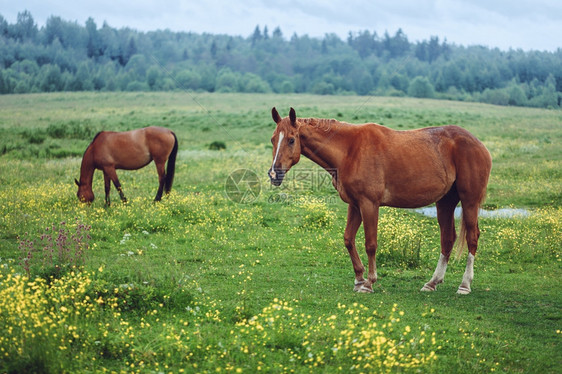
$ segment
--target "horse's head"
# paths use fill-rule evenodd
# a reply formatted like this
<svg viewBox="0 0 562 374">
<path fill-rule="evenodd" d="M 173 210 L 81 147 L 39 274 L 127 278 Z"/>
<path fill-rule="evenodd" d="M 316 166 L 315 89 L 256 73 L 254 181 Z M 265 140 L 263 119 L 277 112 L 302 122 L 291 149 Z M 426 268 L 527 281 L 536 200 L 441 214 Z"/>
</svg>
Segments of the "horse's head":
<svg viewBox="0 0 562 374">
<path fill-rule="evenodd" d="M 272 184 L 276 186 L 281 185 L 284 177 L 291 167 L 300 161 L 301 149 L 299 134 L 299 125 L 297 122 L 295 110 L 291 108 L 288 117 L 281 118 L 275 107 L 272 110 L 272 117 L 277 125 L 275 130 L 271 139 L 273 146 L 273 161 L 268 173 Z"/>
<path fill-rule="evenodd" d="M 94 196 L 91 185 L 89 185 L 86 183 L 82 183 L 75 179 L 75 182 L 78 187 L 77 197 L 81 202 L 90 203 L 94 200 Z"/>
</svg>

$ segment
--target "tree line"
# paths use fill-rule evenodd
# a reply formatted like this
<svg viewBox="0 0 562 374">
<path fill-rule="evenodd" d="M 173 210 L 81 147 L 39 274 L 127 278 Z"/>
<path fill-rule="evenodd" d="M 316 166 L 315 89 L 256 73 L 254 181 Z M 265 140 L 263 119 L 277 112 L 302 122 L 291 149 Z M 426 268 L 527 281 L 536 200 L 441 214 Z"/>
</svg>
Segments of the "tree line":
<svg viewBox="0 0 562 374">
<path fill-rule="evenodd" d="M 52 15 L 40 29 L 29 11 L 19 12 L 15 24 L 10 24 L 0 15 L 0 94 L 66 91 L 143 91 L 186 90 L 216 92 L 254 92 L 378 95 L 404 96 L 486 102 L 491 104 L 559 108 L 562 100 L 562 47 L 555 52 L 512 50 L 506 51 L 479 46 L 458 46 L 436 37 L 412 43 L 400 28 L 392 35 L 386 32 L 382 35 L 370 31 L 350 32 L 345 41 L 335 34 L 326 34 L 322 39 L 294 34 L 287 39 L 279 27 L 270 32 L 267 26 L 256 26 L 252 34 L 247 37 L 162 30 L 143 32 L 128 28 L 115 29 L 104 22 L 100 28 L 91 17 L 82 25 Z"/>
</svg>

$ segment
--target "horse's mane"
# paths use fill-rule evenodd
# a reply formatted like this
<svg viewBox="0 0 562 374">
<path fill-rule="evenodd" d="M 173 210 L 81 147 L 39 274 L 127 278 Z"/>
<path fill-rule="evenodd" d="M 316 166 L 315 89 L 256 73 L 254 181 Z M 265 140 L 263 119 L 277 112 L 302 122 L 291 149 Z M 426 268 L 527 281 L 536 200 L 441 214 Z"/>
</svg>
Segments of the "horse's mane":
<svg viewBox="0 0 562 374">
<path fill-rule="evenodd" d="M 84 155 L 85 155 L 89 148 L 90 148 L 97 138 L 103 131 L 101 131 L 99 132 L 95 135 L 93 139 L 86 149 L 84 153 Z"/>
<path fill-rule="evenodd" d="M 89 144 L 92 144 L 102 132 L 103 131 L 101 131 L 97 133 L 94 137 L 91 143 Z"/>
<path fill-rule="evenodd" d="M 350 124 L 333 119 L 315 118 L 302 118 L 301 120 L 310 126 L 315 127 L 319 129 L 323 129 L 326 132 L 334 128 L 341 127 L 354 126 Z"/>
</svg>

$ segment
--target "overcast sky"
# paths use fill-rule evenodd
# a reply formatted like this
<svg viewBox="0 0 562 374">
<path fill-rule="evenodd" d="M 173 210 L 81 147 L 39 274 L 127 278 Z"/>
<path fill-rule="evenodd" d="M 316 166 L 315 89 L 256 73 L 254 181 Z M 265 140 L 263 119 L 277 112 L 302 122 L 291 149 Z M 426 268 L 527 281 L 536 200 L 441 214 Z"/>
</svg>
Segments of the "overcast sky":
<svg viewBox="0 0 562 374">
<path fill-rule="evenodd" d="M 51 15 L 84 25 L 88 17 L 92 17 L 100 28 L 105 21 L 114 28 L 129 27 L 142 31 L 164 29 L 202 33 L 238 35 L 245 37 L 250 36 L 258 24 L 262 30 L 265 25 L 271 32 L 279 25 L 286 39 L 295 33 L 300 36 L 321 37 L 328 33 L 334 33 L 345 39 L 350 31 L 355 32 L 366 30 L 376 31 L 380 37 L 387 31 L 392 35 L 401 27 L 411 42 L 426 40 L 431 36 L 438 36 L 440 40 L 447 38 L 448 42 L 460 45 L 482 45 L 490 47 L 498 47 L 503 50 L 514 49 L 554 51 L 562 46 L 562 1 L 558 0 L 248 0 L 244 1 L 212 0 L 159 0 L 81 0 L 0 0 L 0 14 L 10 23 L 16 23 L 18 11 L 29 10 L 40 28 Z"/>
</svg>

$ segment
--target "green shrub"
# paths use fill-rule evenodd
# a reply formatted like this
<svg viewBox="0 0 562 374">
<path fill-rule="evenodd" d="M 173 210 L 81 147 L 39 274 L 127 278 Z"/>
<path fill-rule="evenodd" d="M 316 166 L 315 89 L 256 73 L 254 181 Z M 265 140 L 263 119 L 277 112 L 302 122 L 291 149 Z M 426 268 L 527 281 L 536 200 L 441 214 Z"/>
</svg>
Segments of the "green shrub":
<svg viewBox="0 0 562 374">
<path fill-rule="evenodd" d="M 209 149 L 212 150 L 224 150 L 226 149 L 226 145 L 224 142 L 220 141 L 214 141 L 209 145 Z"/>
</svg>

